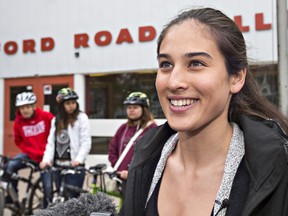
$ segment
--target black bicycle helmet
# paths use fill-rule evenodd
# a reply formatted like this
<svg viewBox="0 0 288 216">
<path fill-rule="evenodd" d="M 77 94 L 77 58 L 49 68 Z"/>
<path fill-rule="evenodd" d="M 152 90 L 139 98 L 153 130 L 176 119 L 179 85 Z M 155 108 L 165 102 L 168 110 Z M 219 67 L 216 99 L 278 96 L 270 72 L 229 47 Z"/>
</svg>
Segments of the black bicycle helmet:
<svg viewBox="0 0 288 216">
<path fill-rule="evenodd" d="M 74 91 L 70 88 L 62 88 L 62 89 L 58 91 L 58 93 L 56 97 L 56 101 L 59 103 L 61 103 L 68 100 L 73 100 L 71 99 L 77 100 L 78 98 L 78 96 L 75 91 Z"/>
<path fill-rule="evenodd" d="M 141 92 L 134 92 L 130 93 L 128 97 L 127 97 L 123 103 L 125 105 L 140 105 L 144 107 L 149 107 L 149 100 L 146 94 Z"/>
</svg>

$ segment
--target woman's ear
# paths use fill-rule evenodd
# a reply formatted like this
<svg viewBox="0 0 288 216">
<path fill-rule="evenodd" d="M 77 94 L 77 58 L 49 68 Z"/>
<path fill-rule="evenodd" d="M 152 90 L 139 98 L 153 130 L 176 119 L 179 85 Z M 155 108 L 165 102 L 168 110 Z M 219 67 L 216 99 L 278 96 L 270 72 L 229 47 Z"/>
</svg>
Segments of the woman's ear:
<svg viewBox="0 0 288 216">
<path fill-rule="evenodd" d="M 241 90 L 244 85 L 246 77 L 247 69 L 245 68 L 243 69 L 241 69 L 237 74 L 231 75 L 230 80 L 230 92 L 233 93 L 237 93 Z"/>
</svg>

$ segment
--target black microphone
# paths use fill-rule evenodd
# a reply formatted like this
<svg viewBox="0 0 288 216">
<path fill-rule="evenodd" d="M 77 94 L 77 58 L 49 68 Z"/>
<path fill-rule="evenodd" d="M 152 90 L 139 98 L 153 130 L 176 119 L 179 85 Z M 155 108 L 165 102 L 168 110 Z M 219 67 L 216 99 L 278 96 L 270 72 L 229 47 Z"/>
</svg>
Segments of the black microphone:
<svg viewBox="0 0 288 216">
<path fill-rule="evenodd" d="M 228 207 L 229 205 L 229 201 L 227 198 L 223 200 L 219 209 L 215 215 L 216 216 L 222 211 L 220 210 L 222 210 Z"/>
<path fill-rule="evenodd" d="M 74 198 L 70 199 L 63 203 L 53 204 L 47 208 L 38 211 L 33 215 L 38 216 L 91 216 L 89 215 L 98 216 L 116 216 L 117 214 L 116 207 L 111 197 L 106 194 L 102 192 L 98 192 L 94 195 L 89 193 L 81 195 L 79 198 Z"/>
</svg>

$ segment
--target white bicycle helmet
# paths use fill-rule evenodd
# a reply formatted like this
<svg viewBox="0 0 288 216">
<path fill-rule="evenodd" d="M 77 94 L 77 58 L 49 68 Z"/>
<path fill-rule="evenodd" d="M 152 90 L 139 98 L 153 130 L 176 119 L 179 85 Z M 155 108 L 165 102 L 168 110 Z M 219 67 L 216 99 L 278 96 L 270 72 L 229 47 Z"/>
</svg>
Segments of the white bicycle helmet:
<svg viewBox="0 0 288 216">
<path fill-rule="evenodd" d="M 17 93 L 15 104 L 16 108 L 17 107 L 29 104 L 33 104 L 36 103 L 36 97 L 34 93 L 30 92 L 23 92 L 18 94 Z"/>
</svg>

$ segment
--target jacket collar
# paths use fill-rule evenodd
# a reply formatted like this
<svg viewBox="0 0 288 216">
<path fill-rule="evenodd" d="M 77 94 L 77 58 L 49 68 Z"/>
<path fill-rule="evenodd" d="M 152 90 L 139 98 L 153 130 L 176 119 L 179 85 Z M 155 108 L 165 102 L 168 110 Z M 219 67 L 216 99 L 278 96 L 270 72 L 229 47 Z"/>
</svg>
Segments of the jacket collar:
<svg viewBox="0 0 288 216">
<path fill-rule="evenodd" d="M 245 209 L 243 215 L 249 215 L 255 207 L 269 195 L 275 188 L 283 176 L 288 159 L 287 154 L 288 150 L 286 149 L 288 145 L 287 137 L 281 130 L 277 122 L 269 120 L 261 120 L 241 115 L 239 125 L 244 133 L 245 147 L 245 165 L 248 171 L 247 178 L 250 179 L 250 187 Z M 135 148 L 135 154 L 138 156 L 133 158 L 134 161 L 129 169 L 145 163 L 160 154 L 164 144 L 171 135 L 176 132 L 167 123 L 149 130 Z M 146 181 L 152 181 L 152 176 L 151 179 Z"/>
<path fill-rule="evenodd" d="M 275 121 L 269 120 L 256 120 L 252 118 L 243 115 L 240 119 L 240 125 L 242 129 L 244 134 L 245 146 L 245 152 L 247 164 L 246 164 L 249 171 L 252 179 L 255 183 L 255 189 L 259 188 L 267 178 L 279 162 L 285 163 L 287 160 L 287 156 L 285 153 L 284 149 L 287 148 L 287 137 L 282 134 L 281 130 Z"/>
<path fill-rule="evenodd" d="M 276 166 L 284 167 L 288 161 L 288 141 L 287 137 L 280 128 L 278 123 L 272 120 L 262 120 L 258 118 L 249 117 L 244 115 L 240 117 L 240 127 L 244 133 L 246 166 L 250 174 L 253 191 L 259 190 L 262 185 L 273 172 L 279 171 L 278 176 L 280 180 L 282 169 L 280 168 L 275 170 Z M 166 123 L 159 128 L 150 130 L 151 134 L 146 142 L 142 142 L 140 148 L 141 154 L 137 154 L 140 156 L 135 164 L 140 164 L 149 159 L 152 154 L 159 154 L 168 138 L 176 132 Z"/>
<path fill-rule="evenodd" d="M 277 122 L 270 120 L 261 120 L 246 116 L 242 116 L 240 119 L 240 125 L 244 133 L 246 166 L 250 176 L 250 191 L 247 198 L 246 208 L 243 215 L 247 215 L 266 197 L 275 189 L 285 172 L 285 168 L 287 165 L 287 136 L 282 131 Z"/>
<path fill-rule="evenodd" d="M 246 164 L 252 178 L 255 182 L 255 187 L 258 188 L 269 175 L 273 168 L 281 161 L 285 163 L 288 162 L 288 155 L 284 153 L 288 151 L 288 139 L 279 126 L 278 123 L 272 120 L 263 120 L 250 117 L 244 115 L 240 117 L 240 127 L 244 134 L 245 146 Z M 135 165 L 141 163 L 150 158 L 151 155 L 161 152 L 162 149 L 167 140 L 172 134 L 176 133 L 167 122 L 158 127 L 150 129 L 147 133 L 151 134 L 143 137 L 144 139 L 135 151 L 140 151 L 141 153 L 137 159 Z"/>
<path fill-rule="evenodd" d="M 141 144 L 135 146 L 135 153 L 138 156 L 133 158 L 134 161 L 131 165 L 131 167 L 134 167 L 146 162 L 147 161 L 151 159 L 151 157 L 158 157 L 161 152 L 163 147 L 167 140 L 172 135 L 176 133 L 168 124 L 167 122 L 162 125 L 154 128 L 149 129 L 146 133 L 145 136 L 143 136 L 141 140 Z"/>
</svg>

